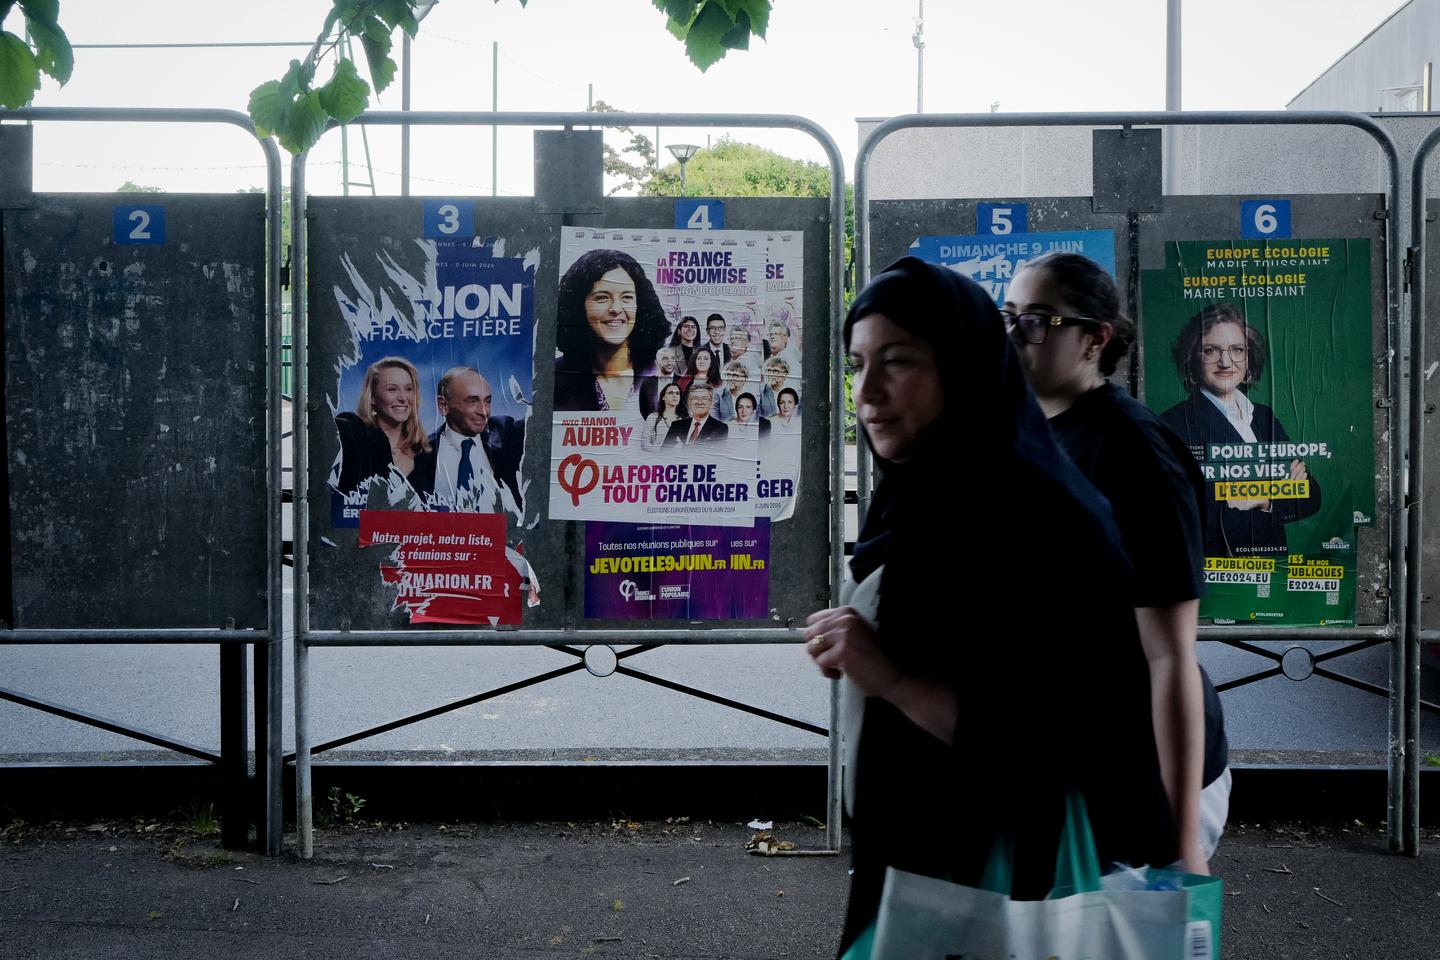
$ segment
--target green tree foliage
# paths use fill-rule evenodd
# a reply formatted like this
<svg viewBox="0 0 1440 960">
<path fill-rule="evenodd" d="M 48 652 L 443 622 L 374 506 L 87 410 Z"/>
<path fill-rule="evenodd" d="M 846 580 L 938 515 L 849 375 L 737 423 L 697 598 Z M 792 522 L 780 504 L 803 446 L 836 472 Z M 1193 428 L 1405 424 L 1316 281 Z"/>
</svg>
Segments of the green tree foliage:
<svg viewBox="0 0 1440 960">
<path fill-rule="evenodd" d="M 611 195 L 625 191 L 636 190 L 656 174 L 657 160 L 655 145 L 648 136 L 634 131 L 630 126 L 605 127 L 605 133 L 618 135 L 627 139 L 623 148 L 618 150 L 608 141 L 602 144 L 602 165 L 605 176 L 619 178 L 620 182 L 609 191 Z M 593 112 L 602 113 L 622 112 L 619 108 L 611 106 L 603 100 L 598 100 L 588 109 Z"/>
<path fill-rule="evenodd" d="M 116 193 L 137 194 L 155 194 L 162 193 L 163 189 L 157 186 L 137 184 L 127 179 L 123 184 L 118 187 Z"/>
<path fill-rule="evenodd" d="M 830 172 L 828 166 L 812 161 L 794 159 L 757 145 L 741 142 L 725 135 L 708 148 L 700 149 L 686 165 L 686 195 L 701 197 L 780 196 L 795 197 L 828 197 L 830 193 Z M 673 162 L 662 167 L 642 184 L 639 191 L 642 195 L 679 196 L 679 164 Z"/>
<path fill-rule="evenodd" d="M 47 74 L 63 86 L 70 78 L 73 68 L 73 54 L 69 40 L 58 24 L 59 0 L 0 0 L 0 24 L 18 7 L 23 15 L 28 40 L 7 31 L 0 30 L 0 105 L 10 109 L 19 108 L 29 103 L 40 86 L 42 73 Z"/>
<path fill-rule="evenodd" d="M 249 95 L 248 112 L 260 136 L 275 135 L 284 148 L 295 154 L 311 148 L 331 121 L 343 124 L 355 119 L 368 107 L 372 90 L 378 95 L 393 82 L 398 67 L 391 55 L 397 30 L 414 37 L 433 0 L 335 0 L 312 47 L 303 60 L 293 60 L 283 77 L 260 84 Z M 0 32 L 0 105 L 13 109 L 29 104 L 39 86 L 42 71 L 64 85 L 74 67 L 71 46 L 58 24 L 59 0 L 0 0 L 0 22 L 17 6 L 24 14 L 30 42 L 9 32 Z M 665 17 L 669 32 L 684 43 L 691 61 L 704 72 L 731 49 L 747 49 L 750 36 L 764 37 L 773 0 L 651 0 Z M 356 42 L 364 52 L 367 81 L 348 54 Z M 318 81 L 322 68 L 328 69 L 328 79 Z"/>
<path fill-rule="evenodd" d="M 830 197 L 830 171 L 827 165 L 812 161 L 795 159 L 757 145 L 737 141 L 727 136 L 721 138 L 710 147 L 699 150 L 686 166 L 685 195 L 695 197 Z M 638 193 L 650 196 L 680 196 L 679 164 L 671 162 L 638 181 Z M 853 248 L 854 202 L 853 185 L 846 183 L 845 191 L 846 263 Z"/>
</svg>

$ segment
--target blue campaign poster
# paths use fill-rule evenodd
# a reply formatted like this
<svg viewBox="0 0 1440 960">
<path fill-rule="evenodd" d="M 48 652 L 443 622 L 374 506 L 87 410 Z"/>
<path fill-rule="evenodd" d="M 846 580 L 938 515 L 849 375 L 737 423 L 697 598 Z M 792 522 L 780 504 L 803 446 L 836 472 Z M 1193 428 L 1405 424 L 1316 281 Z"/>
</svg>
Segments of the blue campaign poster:
<svg viewBox="0 0 1440 960">
<path fill-rule="evenodd" d="M 1003 304 L 1010 279 L 1024 263 L 1047 253 L 1060 251 L 1079 253 L 1097 262 L 1114 277 L 1115 271 L 1115 243 L 1113 230 L 1015 233 L 1001 236 L 983 235 L 919 237 L 911 246 L 910 254 L 923 260 L 947 266 L 975 281 L 994 298 L 997 306 Z"/>
</svg>

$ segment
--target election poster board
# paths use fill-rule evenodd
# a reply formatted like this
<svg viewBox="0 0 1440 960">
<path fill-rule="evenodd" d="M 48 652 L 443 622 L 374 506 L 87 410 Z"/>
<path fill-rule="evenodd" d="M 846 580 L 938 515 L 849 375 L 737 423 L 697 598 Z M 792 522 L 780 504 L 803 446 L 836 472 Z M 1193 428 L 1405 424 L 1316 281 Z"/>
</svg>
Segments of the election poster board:
<svg viewBox="0 0 1440 960">
<path fill-rule="evenodd" d="M 1085 230 L 1015 233 L 1000 235 L 923 236 L 911 243 L 910 254 L 928 262 L 944 265 L 973 280 L 993 297 L 997 306 L 1003 305 L 1010 280 L 1025 263 L 1047 253 L 1060 252 L 1078 253 L 1096 262 L 1110 274 L 1116 275 L 1114 230 Z"/>
<path fill-rule="evenodd" d="M 337 319 L 349 331 L 348 346 L 336 358 L 328 401 L 341 446 L 329 474 L 332 528 L 358 527 L 361 548 L 377 548 L 377 575 L 395 590 L 394 606 L 407 612 L 412 623 L 519 624 L 523 603 L 538 604 L 539 585 L 524 556 L 523 533 L 528 492 L 521 470 L 533 390 L 537 250 L 511 252 L 501 239 L 414 239 L 420 256 L 407 258 L 410 270 L 384 249 L 371 258 L 340 257 L 345 281 L 332 287 Z"/>
<path fill-rule="evenodd" d="M 1372 414 L 1371 265 L 1369 239 L 1229 240 L 1166 243 L 1165 268 L 1142 272 L 1141 320 L 1144 355 L 1145 402 L 1191 447 L 1206 481 L 1204 540 L 1206 591 L 1200 614 L 1219 623 L 1252 622 L 1293 625 L 1354 625 L 1356 596 L 1356 527 L 1373 523 L 1375 492 Z"/>
<path fill-rule="evenodd" d="M 802 234 L 755 231 L 568 228 L 562 233 L 557 304 L 554 408 L 550 455 L 550 519 L 588 521 L 586 565 L 586 617 L 728 619 L 765 615 L 768 578 L 769 522 L 790 518 L 798 492 L 802 425 L 814 402 L 803 380 Z M 651 585 L 633 578 L 634 573 L 660 577 Z"/>
</svg>

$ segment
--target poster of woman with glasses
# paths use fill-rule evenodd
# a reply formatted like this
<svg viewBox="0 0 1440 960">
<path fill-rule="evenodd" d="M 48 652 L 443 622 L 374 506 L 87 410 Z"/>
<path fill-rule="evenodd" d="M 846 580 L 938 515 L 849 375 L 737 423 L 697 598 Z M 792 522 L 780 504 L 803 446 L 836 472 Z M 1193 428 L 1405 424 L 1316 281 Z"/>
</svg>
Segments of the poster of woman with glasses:
<svg viewBox="0 0 1440 960">
<path fill-rule="evenodd" d="M 1263 377 L 1269 355 L 1267 340 L 1259 328 L 1248 324 L 1241 309 L 1226 301 L 1203 308 L 1186 322 L 1169 350 L 1179 378 L 1191 392 L 1188 398 L 1161 413 L 1162 421 L 1177 433 L 1203 463 L 1213 446 L 1282 445 L 1290 442 L 1289 434 L 1271 407 L 1250 398 L 1250 391 Z M 1321 491 L 1318 479 L 1310 475 L 1304 457 L 1282 455 L 1268 463 L 1268 478 L 1291 483 L 1286 493 L 1275 496 L 1232 496 L 1216 500 L 1207 512 L 1204 543 L 1206 556 L 1278 556 L 1287 554 L 1286 525 L 1313 516 L 1321 506 Z"/>
<path fill-rule="evenodd" d="M 1207 590 L 1200 615 L 1217 620 L 1339 625 L 1354 623 L 1357 526 L 1371 524 L 1374 504 L 1370 255 L 1368 239 L 1181 242 L 1167 244 L 1166 268 L 1142 272 L 1141 307 L 1145 400 L 1191 449 L 1206 479 L 1204 547 Z"/>
</svg>

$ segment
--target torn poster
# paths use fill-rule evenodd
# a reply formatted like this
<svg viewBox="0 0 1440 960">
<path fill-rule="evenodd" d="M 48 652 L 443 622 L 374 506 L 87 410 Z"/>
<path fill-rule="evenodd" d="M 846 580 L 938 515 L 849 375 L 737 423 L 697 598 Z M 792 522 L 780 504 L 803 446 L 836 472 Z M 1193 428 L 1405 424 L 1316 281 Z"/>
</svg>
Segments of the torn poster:
<svg viewBox="0 0 1440 960">
<path fill-rule="evenodd" d="M 1074 252 L 1093 260 L 1114 277 L 1115 271 L 1114 230 L 1088 230 L 1084 231 L 1051 231 L 994 235 L 942 236 L 920 237 L 911 244 L 910 254 L 926 261 L 946 266 L 973 280 L 993 297 L 997 306 L 1003 305 L 1011 277 L 1028 261 L 1051 252 Z"/>
<path fill-rule="evenodd" d="M 506 545 L 506 518 L 500 514 L 424 513 L 365 509 L 360 512 L 359 546 L 394 546 L 394 550 L 381 564 L 382 579 L 397 588 L 395 608 L 408 611 L 411 623 L 520 624 L 523 598 L 532 596 L 535 589 L 522 556 Z"/>
<path fill-rule="evenodd" d="M 334 297 L 350 334 L 351 351 L 337 358 L 335 391 L 329 400 L 341 448 L 330 472 L 332 527 L 364 526 L 370 510 L 435 513 L 441 517 L 424 525 L 440 534 L 447 522 L 459 530 L 473 525 L 460 514 L 495 514 L 502 551 L 507 529 L 516 535 L 526 527 L 527 488 L 521 470 L 533 390 L 534 283 L 539 251 L 507 256 L 503 239 L 418 240 L 405 266 L 388 250 L 358 264 L 347 255 L 340 260 L 350 284 L 334 286 Z M 386 577 L 401 588 L 401 605 L 412 612 L 412 622 L 440 620 L 458 610 L 480 618 L 452 622 L 479 623 L 495 614 L 475 615 L 476 603 L 414 603 L 405 592 L 414 581 Z M 518 538 L 508 542 L 532 601 L 538 586 L 525 566 Z M 543 505 L 530 504 L 532 518 Z"/>
</svg>

